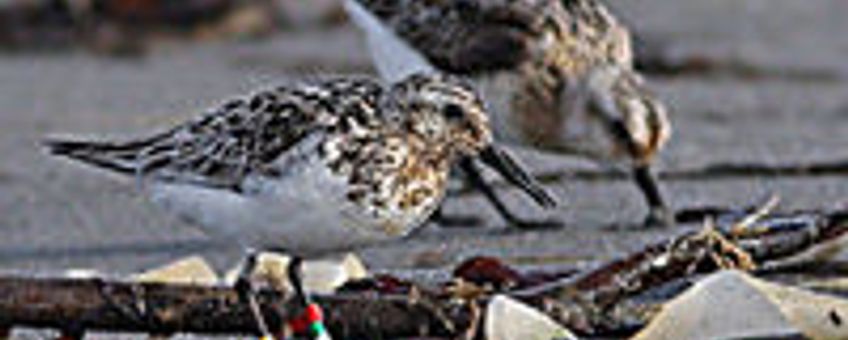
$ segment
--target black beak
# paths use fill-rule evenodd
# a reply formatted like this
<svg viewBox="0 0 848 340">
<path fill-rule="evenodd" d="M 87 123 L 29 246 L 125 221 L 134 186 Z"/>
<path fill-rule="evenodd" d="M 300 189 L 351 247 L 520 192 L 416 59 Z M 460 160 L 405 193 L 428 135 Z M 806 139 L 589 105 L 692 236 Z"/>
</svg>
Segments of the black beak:
<svg viewBox="0 0 848 340">
<path fill-rule="evenodd" d="M 494 145 L 490 145 L 479 153 L 479 159 L 495 170 L 509 182 L 514 185 L 520 188 L 540 205 L 546 208 L 555 208 L 558 204 L 557 200 L 540 185 L 510 154 Z"/>
</svg>

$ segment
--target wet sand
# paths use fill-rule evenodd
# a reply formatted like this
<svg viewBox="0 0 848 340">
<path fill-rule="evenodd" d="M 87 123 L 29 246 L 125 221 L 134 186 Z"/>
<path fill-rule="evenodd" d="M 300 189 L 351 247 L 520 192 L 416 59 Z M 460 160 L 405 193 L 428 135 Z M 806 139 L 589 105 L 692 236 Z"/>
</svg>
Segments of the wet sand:
<svg viewBox="0 0 848 340">
<path fill-rule="evenodd" d="M 281 33 L 266 41 L 172 47 L 141 60 L 110 59 L 77 52 L 66 54 L 0 56 L 0 226 L 0 269 L 51 272 L 72 268 L 93 268 L 114 274 L 129 273 L 194 253 L 205 255 L 223 268 L 238 261 L 239 250 L 212 242 L 196 229 L 164 214 L 137 195 L 131 181 L 47 156 L 37 145 L 40 138 L 51 134 L 96 135 L 131 135 L 180 121 L 222 101 L 229 95 L 245 93 L 264 85 L 312 77 L 322 73 L 370 73 L 369 60 L 359 34 L 349 26 L 339 28 Z M 683 171 L 717 163 L 746 163 L 769 164 L 824 162 L 848 159 L 848 66 L 844 63 L 848 40 L 838 38 L 848 33 L 848 23 L 841 18 L 848 6 L 840 0 L 715 2 L 637 1 L 614 1 L 617 12 L 636 28 L 641 40 L 675 56 L 702 56 L 761 68 L 759 76 L 729 72 L 713 72 L 672 77 L 648 76 L 655 90 L 671 105 L 675 134 L 658 167 L 667 171 Z M 565 180 L 551 185 L 565 204 L 552 214 L 567 224 L 561 231 L 510 233 L 478 196 L 466 195 L 447 201 L 447 212 L 472 211 L 483 213 L 488 225 L 473 229 L 440 229 L 429 225 L 419 238 L 362 251 L 365 261 L 376 270 L 447 267 L 468 256 L 482 254 L 503 256 L 515 263 L 586 266 L 639 248 L 652 240 L 696 226 L 682 226 L 676 229 L 615 231 L 610 226 L 631 224 L 640 220 L 644 207 L 634 185 L 622 180 L 592 181 Z M 831 208 L 848 204 L 848 174 L 821 176 L 767 177 L 746 176 L 667 181 L 664 187 L 676 208 L 703 205 L 742 206 L 772 192 L 782 196 L 785 209 Z M 538 171 L 601 170 L 584 160 L 521 152 L 522 157 Z M 541 213 L 510 190 L 510 199 L 527 217 Z"/>
</svg>

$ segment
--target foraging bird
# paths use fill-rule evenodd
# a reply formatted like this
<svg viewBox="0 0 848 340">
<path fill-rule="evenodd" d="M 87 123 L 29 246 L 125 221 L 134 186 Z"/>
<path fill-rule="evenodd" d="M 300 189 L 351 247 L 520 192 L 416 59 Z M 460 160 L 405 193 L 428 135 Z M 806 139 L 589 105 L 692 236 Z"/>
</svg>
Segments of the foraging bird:
<svg viewBox="0 0 848 340">
<path fill-rule="evenodd" d="M 154 202 L 196 224 L 210 234 L 250 249 L 288 251 L 294 258 L 289 271 L 295 292 L 306 306 L 309 302 L 300 282 L 300 259 L 317 257 L 403 237 L 422 224 L 437 207 L 444 196 L 451 165 L 475 172 L 477 159 L 494 168 L 544 206 L 553 206 L 557 202 L 493 141 L 484 104 L 468 84 L 452 76 L 415 74 L 387 87 L 372 79 L 342 78 L 270 89 L 228 102 L 188 122 L 139 139 L 120 141 L 80 141 L 53 139 L 45 143 L 50 152 L 133 177 Z M 239 283 L 244 283 L 255 262 L 255 255 L 250 255 Z"/>
<path fill-rule="evenodd" d="M 673 224 L 673 216 L 665 202 L 650 169 L 656 155 L 670 137 L 671 129 L 665 106 L 646 86 L 632 66 L 631 39 L 628 30 L 617 21 L 602 4 L 594 0 L 452 0 L 428 1 L 397 0 L 345 0 L 345 6 L 354 23 L 364 31 L 377 69 L 382 77 L 391 81 L 413 72 L 436 71 L 468 77 L 477 84 L 482 96 L 492 108 L 492 127 L 498 140 L 521 144 L 556 153 L 582 155 L 603 164 L 630 170 L 649 207 L 645 225 L 652 226 Z"/>
</svg>

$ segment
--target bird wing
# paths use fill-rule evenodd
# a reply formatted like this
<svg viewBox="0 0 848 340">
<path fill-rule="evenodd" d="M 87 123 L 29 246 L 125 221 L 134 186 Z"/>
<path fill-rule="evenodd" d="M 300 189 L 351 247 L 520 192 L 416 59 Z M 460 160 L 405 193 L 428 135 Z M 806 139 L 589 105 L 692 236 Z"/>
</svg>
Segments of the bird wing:
<svg viewBox="0 0 848 340">
<path fill-rule="evenodd" d="M 465 1 L 355 0 L 378 18 L 404 40 L 421 53 L 435 66 L 446 71 L 459 74 L 472 74 L 514 67 L 528 56 L 531 41 L 539 27 L 538 16 L 532 13 L 536 9 L 527 1 L 491 1 L 475 0 Z"/>
<path fill-rule="evenodd" d="M 244 179 L 250 174 L 272 174 L 275 169 L 270 166 L 278 157 L 293 149 L 303 139 L 313 133 L 330 130 L 341 121 L 339 115 L 349 115 L 365 101 L 375 101 L 378 86 L 363 82 L 348 82 L 339 80 L 333 83 L 302 87 L 282 87 L 269 91 L 258 92 L 248 97 L 232 100 L 192 120 L 165 132 L 141 139 L 119 142 L 51 140 L 45 143 L 51 152 L 125 174 L 164 181 L 185 183 L 238 190 Z M 341 103 L 334 103 L 332 99 L 341 96 L 355 97 Z"/>
<path fill-rule="evenodd" d="M 427 58 L 429 62 L 441 70 L 458 74 L 473 75 L 513 68 L 533 58 L 542 41 L 545 34 L 552 32 L 559 43 L 567 46 L 569 58 L 587 58 L 583 46 L 617 63 L 631 63 L 629 34 L 602 5 L 593 0 L 467 0 L 445 1 L 391 0 L 354 0 L 367 9 L 405 41 Z M 577 42 L 581 42 L 579 49 L 570 48 Z"/>
</svg>

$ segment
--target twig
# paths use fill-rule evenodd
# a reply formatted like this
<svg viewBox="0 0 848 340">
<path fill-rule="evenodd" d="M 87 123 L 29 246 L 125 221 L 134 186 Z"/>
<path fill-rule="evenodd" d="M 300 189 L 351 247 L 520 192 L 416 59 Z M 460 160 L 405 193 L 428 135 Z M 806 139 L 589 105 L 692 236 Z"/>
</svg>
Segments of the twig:
<svg viewBox="0 0 848 340">
<path fill-rule="evenodd" d="M 609 263 L 578 277 L 569 279 L 565 284 L 558 283 L 522 292 L 516 295 L 531 304 L 542 308 L 544 312 L 577 331 L 592 334 L 614 331 L 622 324 L 611 317 L 611 311 L 619 303 L 632 296 L 694 274 L 718 270 L 714 255 L 724 258 L 737 256 L 736 252 L 715 248 L 722 244 L 700 232 L 690 232 L 678 237 L 649 246 L 620 260 Z M 750 256 L 753 261 L 758 264 L 782 259 L 796 255 L 815 246 L 837 238 L 848 232 L 848 211 L 828 214 L 814 213 L 798 213 L 782 216 L 771 216 L 759 222 L 760 229 L 758 233 L 734 240 L 735 245 Z M 730 226 L 720 226 L 720 232 L 724 235 L 730 235 Z"/>
<path fill-rule="evenodd" d="M 162 334 L 185 332 L 208 334 L 255 334 L 256 330 L 247 306 L 233 289 L 226 287 L 188 286 L 82 279 L 0 277 L 0 325 L 21 326 L 67 330 L 97 330 Z M 612 310 L 627 298 L 677 279 L 717 269 L 716 256 L 732 260 L 721 263 L 734 265 L 733 256 L 711 233 L 691 232 L 650 246 L 625 258 L 612 262 L 574 278 L 556 281 L 518 291 L 504 292 L 537 308 L 575 331 L 595 334 L 622 330 Z M 315 298 L 327 311 L 326 322 L 334 338 L 389 338 L 427 336 L 450 337 L 465 335 L 479 323 L 479 310 L 487 304 L 488 297 L 461 298 L 443 291 L 430 291 L 413 285 L 403 293 L 388 293 L 368 289 Z M 848 212 L 825 214 L 815 212 L 785 216 L 767 216 L 749 227 L 757 232 L 731 236 L 727 225 L 719 225 L 717 229 L 729 242 L 748 254 L 758 263 L 782 259 L 848 233 Z M 271 329 L 280 329 L 280 320 L 297 313 L 296 302 L 285 295 L 264 290 L 258 298 Z"/>
<path fill-rule="evenodd" d="M 235 290 L 227 287 L 194 286 L 79 279 L 3 277 L 0 283 L 0 325 L 9 325 L 66 330 L 75 329 L 162 334 L 181 332 L 208 334 L 257 334 L 256 323 L 249 311 L 249 306 L 242 302 Z M 440 301 L 430 301 L 431 297 L 420 296 L 372 296 L 356 294 L 349 296 L 317 296 L 316 301 L 326 307 L 326 318 L 333 334 L 340 338 L 373 338 L 383 336 L 428 334 L 433 335 L 446 335 L 464 327 L 462 314 L 466 312 L 462 307 Z M 299 311 L 298 303 L 290 296 L 269 291 L 262 291 L 257 298 L 271 329 L 280 329 L 282 319 L 288 319 Z"/>
</svg>

